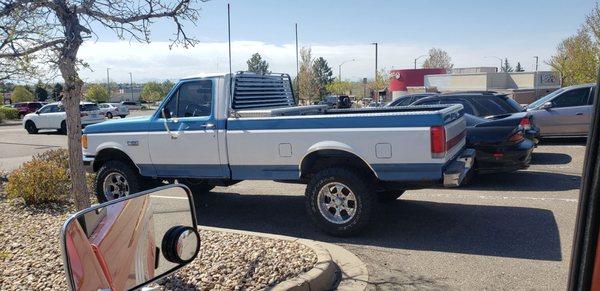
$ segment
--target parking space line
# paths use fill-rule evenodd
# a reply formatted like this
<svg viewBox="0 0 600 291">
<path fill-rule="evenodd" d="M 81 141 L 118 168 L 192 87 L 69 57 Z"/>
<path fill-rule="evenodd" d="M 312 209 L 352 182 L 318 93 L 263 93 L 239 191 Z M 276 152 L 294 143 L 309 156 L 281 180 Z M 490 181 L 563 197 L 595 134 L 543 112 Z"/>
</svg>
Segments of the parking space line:
<svg viewBox="0 0 600 291">
<path fill-rule="evenodd" d="M 173 197 L 167 196 L 155 195 L 151 195 L 151 197 L 159 198 L 170 199 L 187 200 L 189 199 L 185 197 Z"/>
<path fill-rule="evenodd" d="M 565 198 L 545 197 L 532 197 L 502 196 L 496 196 L 476 195 L 454 194 L 440 194 L 420 193 L 416 195 L 431 196 L 441 197 L 448 198 L 456 198 L 465 199 L 472 198 L 492 200 L 523 200 L 546 201 L 558 201 L 574 203 L 578 202 L 578 199 Z"/>
</svg>

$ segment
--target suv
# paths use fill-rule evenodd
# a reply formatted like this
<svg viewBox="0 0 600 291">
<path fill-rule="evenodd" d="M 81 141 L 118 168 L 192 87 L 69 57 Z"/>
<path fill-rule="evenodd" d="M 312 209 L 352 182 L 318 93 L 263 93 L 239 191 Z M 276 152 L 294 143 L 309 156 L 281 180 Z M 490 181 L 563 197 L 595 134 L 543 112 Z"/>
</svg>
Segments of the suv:
<svg viewBox="0 0 600 291">
<path fill-rule="evenodd" d="M 40 102 L 21 102 L 19 103 L 14 103 L 13 107 L 18 110 L 19 118 L 21 119 L 27 114 L 35 112 L 43 106 L 44 104 Z"/>
<path fill-rule="evenodd" d="M 328 105 L 328 107 L 333 108 L 350 108 L 352 104 L 351 100 L 350 100 L 349 96 L 345 95 L 329 95 L 324 98 L 319 104 L 324 105 Z"/>
<path fill-rule="evenodd" d="M 536 123 L 540 129 L 540 135 L 544 137 L 560 137 L 571 136 L 584 137 L 588 135 L 593 107 L 595 84 L 586 84 L 566 87 L 557 90 L 541 98 L 527 106 L 527 111 L 533 116 Z"/>
<path fill-rule="evenodd" d="M 23 119 L 23 125 L 29 134 L 33 134 L 37 133 L 39 129 L 55 129 L 62 133 L 66 133 L 66 113 L 61 102 L 54 102 L 46 105 L 34 113 L 27 114 Z M 87 102 L 81 102 L 80 105 L 81 123 L 83 128 L 87 125 L 101 122 L 105 120 L 104 115 L 101 114 L 98 107 L 95 103 Z"/>
<path fill-rule="evenodd" d="M 120 103 L 128 108 L 128 110 L 140 110 L 142 106 L 141 105 L 139 102 L 131 101 L 124 101 Z"/>
</svg>

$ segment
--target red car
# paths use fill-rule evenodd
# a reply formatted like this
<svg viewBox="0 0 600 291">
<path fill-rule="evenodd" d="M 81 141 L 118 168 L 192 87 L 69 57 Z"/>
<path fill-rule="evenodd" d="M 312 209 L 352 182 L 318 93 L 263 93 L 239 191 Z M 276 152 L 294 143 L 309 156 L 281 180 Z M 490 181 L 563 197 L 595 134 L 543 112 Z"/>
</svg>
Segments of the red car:
<svg viewBox="0 0 600 291">
<path fill-rule="evenodd" d="M 40 109 L 40 108 L 45 104 L 41 102 L 19 102 L 21 103 L 16 103 L 14 104 L 14 108 L 18 110 L 19 114 L 19 118 L 21 118 L 21 119 L 26 115 L 30 113 L 33 113 Z"/>
</svg>

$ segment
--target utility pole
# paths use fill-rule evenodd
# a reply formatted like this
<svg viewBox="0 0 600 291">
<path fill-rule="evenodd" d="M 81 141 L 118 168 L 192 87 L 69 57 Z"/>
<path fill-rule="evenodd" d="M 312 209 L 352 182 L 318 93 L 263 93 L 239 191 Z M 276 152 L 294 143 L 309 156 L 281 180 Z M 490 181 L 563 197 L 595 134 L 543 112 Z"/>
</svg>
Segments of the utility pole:
<svg viewBox="0 0 600 291">
<path fill-rule="evenodd" d="M 486 56 L 483 58 L 494 58 L 498 59 L 500 63 L 500 67 L 497 69 L 500 71 L 502 70 L 503 64 L 503 59 L 495 56 Z"/>
<path fill-rule="evenodd" d="M 538 56 L 534 56 L 535 60 L 536 60 L 535 65 L 535 72 L 539 71 L 538 70 L 538 66 L 539 58 Z"/>
<path fill-rule="evenodd" d="M 348 60 L 343 62 L 339 64 L 338 69 L 339 70 L 338 75 L 340 83 L 342 81 L 341 74 L 341 69 L 342 65 L 346 63 L 355 61 L 355 59 L 351 59 L 353 60 Z"/>
<path fill-rule="evenodd" d="M 130 85 L 131 97 L 131 101 L 135 100 L 134 99 L 133 86 L 132 78 L 132 74 L 133 73 L 129 72 L 130 78 Z"/>
<path fill-rule="evenodd" d="M 298 43 L 298 25 L 299 24 L 295 23 L 295 38 L 296 52 L 296 56 L 297 74 L 297 78 L 299 78 L 299 60 Z"/>
<path fill-rule="evenodd" d="M 107 89 L 109 97 L 109 102 L 111 99 L 110 82 L 109 73 L 110 67 L 106 69 L 107 75 Z"/>
<path fill-rule="evenodd" d="M 426 56 L 428 55 L 422 55 L 414 59 L 414 69 L 417 69 L 417 61 L 421 58 Z"/>
<path fill-rule="evenodd" d="M 377 81 L 378 77 L 377 78 L 378 72 L 378 44 L 377 42 L 373 42 L 375 43 L 371 43 L 375 46 L 375 75 L 374 82 L 376 85 Z"/>
</svg>

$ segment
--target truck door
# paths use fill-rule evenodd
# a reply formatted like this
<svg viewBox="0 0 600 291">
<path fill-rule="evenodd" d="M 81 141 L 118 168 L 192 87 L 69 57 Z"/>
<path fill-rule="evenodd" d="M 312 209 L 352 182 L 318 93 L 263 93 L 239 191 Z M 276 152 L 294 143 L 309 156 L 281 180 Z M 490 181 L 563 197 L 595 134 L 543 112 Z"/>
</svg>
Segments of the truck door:
<svg viewBox="0 0 600 291">
<path fill-rule="evenodd" d="M 213 108 L 215 92 L 215 81 L 208 79 L 203 80 L 194 80 L 181 82 L 171 94 L 161 105 L 153 117 L 149 131 L 149 148 L 151 160 L 158 176 L 163 177 L 194 178 L 218 178 L 225 177 L 226 173 L 222 167 L 219 155 L 217 131 L 215 117 L 215 112 Z"/>
</svg>

